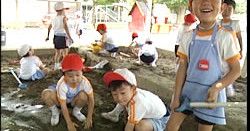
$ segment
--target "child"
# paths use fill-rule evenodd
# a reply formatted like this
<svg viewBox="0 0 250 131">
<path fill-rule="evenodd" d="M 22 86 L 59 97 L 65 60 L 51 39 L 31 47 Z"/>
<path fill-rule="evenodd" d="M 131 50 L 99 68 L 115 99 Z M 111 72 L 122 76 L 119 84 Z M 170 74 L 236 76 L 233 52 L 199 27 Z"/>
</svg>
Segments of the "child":
<svg viewBox="0 0 250 131">
<path fill-rule="evenodd" d="M 98 31 L 102 36 L 100 43 L 101 48 L 104 48 L 103 52 L 108 51 L 110 54 L 111 52 L 111 57 L 115 57 L 117 52 L 118 52 L 119 46 L 116 44 L 118 44 L 117 41 L 116 42 L 113 36 L 112 38 L 112 33 L 111 35 L 108 31 L 107 33 L 107 28 L 105 24 L 98 24 L 96 31 Z"/>
<path fill-rule="evenodd" d="M 84 121 L 84 128 L 90 128 L 92 125 L 92 119 L 94 108 L 94 102 L 93 89 L 90 83 L 87 78 L 82 75 L 83 64 L 82 60 L 80 56 L 74 53 L 70 54 L 69 54 L 63 58 L 62 63 L 62 71 L 64 75 L 63 75 L 57 83 L 56 87 L 53 87 L 49 89 L 45 89 L 42 93 L 41 98 L 42 96 L 42 99 L 52 112 L 51 121 L 51 125 L 57 125 L 59 121 L 59 116 L 60 112 L 56 106 L 60 106 L 63 115 L 67 124 L 68 130 L 76 130 L 75 126 L 77 126 L 77 124 L 73 122 L 72 121 L 69 114 L 68 107 L 66 106 L 73 107 L 73 113 L 72 111 L 73 116 L 77 118 L 80 121 Z M 88 105 L 88 111 L 87 118 L 81 113 L 81 109 L 86 105 Z"/>
<path fill-rule="evenodd" d="M 130 45 L 129 44 L 129 48 L 132 48 L 132 52 L 137 56 L 139 51 L 145 42 L 145 38 L 144 40 L 142 39 L 140 39 L 142 38 L 137 36 L 139 35 L 135 32 L 133 32 L 132 35 L 132 41 Z M 132 45 L 135 44 L 135 45 L 133 48 Z"/>
<path fill-rule="evenodd" d="M 247 76 L 247 55 L 246 53 L 246 57 L 245 57 L 243 66 L 241 72 L 241 76 L 242 78 L 246 78 Z"/>
<path fill-rule="evenodd" d="M 224 3 L 226 3 L 227 7 L 226 8 L 223 12 L 222 14 L 223 18 L 220 22 L 221 26 L 222 26 L 228 29 L 229 30 L 231 30 L 235 32 L 238 40 L 239 42 L 240 50 L 239 52 L 241 56 L 240 60 L 242 57 L 242 40 L 240 27 L 239 22 L 238 20 L 232 20 L 231 17 L 235 9 L 236 4 L 235 1 L 231 0 L 225 0 Z M 235 95 L 235 91 L 233 85 L 234 84 L 230 84 L 227 88 L 227 96 L 230 97 L 234 96 Z"/>
<path fill-rule="evenodd" d="M 73 39 L 71 37 L 68 26 L 67 22 L 67 18 L 66 18 L 64 10 L 69 8 L 64 8 L 64 4 L 61 2 L 57 2 L 54 7 L 55 11 L 56 9 L 57 14 L 50 24 L 48 28 L 48 34 L 46 40 L 46 41 L 49 40 L 49 34 L 52 27 L 53 27 L 54 32 L 54 36 L 53 40 L 55 51 L 56 51 L 54 59 L 55 59 L 55 64 L 54 69 L 56 70 L 61 68 L 60 63 L 61 53 L 64 58 L 68 53 L 68 50 L 69 44 L 73 43 Z"/>
<path fill-rule="evenodd" d="M 178 55 L 177 56 L 177 52 L 179 45 L 180 42 L 184 32 L 191 30 L 196 27 L 193 26 L 196 21 L 197 21 L 195 17 L 195 15 L 194 15 L 190 13 L 190 14 L 185 15 L 184 19 L 184 23 L 179 27 L 178 32 L 177 39 L 175 47 L 176 64 L 176 66 L 175 71 L 177 72 L 179 64 L 179 59 L 180 59 Z"/>
<path fill-rule="evenodd" d="M 83 19 L 81 18 L 82 16 L 82 12 L 80 11 L 76 11 L 78 12 L 75 12 L 76 17 L 75 21 L 75 25 L 74 25 L 77 36 L 78 34 L 79 40 L 81 35 L 82 35 L 83 27 Z"/>
<path fill-rule="evenodd" d="M 125 128 L 125 130 L 137 131 L 141 130 L 142 131 L 148 130 L 146 131 L 162 131 L 165 129 L 165 125 L 167 122 L 169 117 L 170 111 L 165 105 L 161 99 L 156 95 L 148 91 L 137 88 L 137 84 L 135 75 L 130 71 L 128 69 L 124 68 L 125 69 L 117 69 L 113 72 L 111 71 L 107 73 L 103 76 L 103 78 L 105 85 L 107 85 L 110 90 L 114 100 L 126 109 L 128 117 L 127 122 Z"/>
<path fill-rule="evenodd" d="M 32 81 L 41 79 L 45 77 L 45 76 L 51 72 L 51 70 L 47 68 L 43 67 L 45 66 L 42 62 L 38 56 L 33 55 L 34 53 L 34 51 L 30 45 L 24 44 L 25 45 L 21 45 L 21 47 L 17 50 L 20 57 L 22 57 L 20 61 L 20 69 L 17 69 L 17 73 L 18 77 L 24 80 L 32 80 Z"/>
<path fill-rule="evenodd" d="M 234 0 L 224 0 L 224 2 L 227 6 L 225 10 L 224 10 L 222 14 L 223 18 L 220 22 L 220 25 L 226 28 L 235 32 L 239 43 L 240 48 L 239 50 L 241 56 L 240 60 L 242 57 L 242 40 L 241 31 L 240 27 L 239 20 L 232 20 L 231 17 L 233 14 L 235 10 L 236 4 Z"/>
<path fill-rule="evenodd" d="M 156 62 L 158 58 L 158 53 L 155 46 L 153 44 L 152 40 L 149 38 L 147 38 L 144 45 L 142 47 L 139 51 L 138 56 L 139 61 L 136 62 L 138 63 L 142 62 L 141 61 L 147 64 L 149 64 L 153 67 L 156 67 Z"/>
<path fill-rule="evenodd" d="M 184 33 L 177 53 L 180 58 L 180 65 L 177 73 L 173 96 L 170 107 L 172 112 L 171 113 L 170 118 L 167 124 L 167 131 L 177 131 L 187 115 L 194 114 L 196 120 L 199 124 L 198 129 L 200 131 L 210 131 L 213 129 L 213 125 L 218 124 L 225 125 L 226 121 L 224 107 L 211 107 L 205 108 L 195 107 L 190 110 L 186 110 L 182 112 L 177 112 L 174 110 L 181 105 L 180 99 L 184 97 L 189 98 L 191 102 L 226 102 L 225 88 L 240 76 L 240 66 L 239 61 L 240 55 L 236 47 L 235 36 L 230 32 L 224 28 L 220 28 L 217 24 L 217 18 L 219 14 L 225 7 L 222 0 L 190 0 L 190 4 L 193 14 L 199 19 L 200 23 L 196 28 L 195 31 L 191 31 Z"/>
</svg>

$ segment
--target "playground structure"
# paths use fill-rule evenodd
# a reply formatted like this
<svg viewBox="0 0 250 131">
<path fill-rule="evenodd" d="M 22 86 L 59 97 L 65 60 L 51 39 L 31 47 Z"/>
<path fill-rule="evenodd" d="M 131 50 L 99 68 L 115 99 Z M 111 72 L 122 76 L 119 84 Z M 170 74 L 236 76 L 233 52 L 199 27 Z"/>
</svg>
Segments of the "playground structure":
<svg viewBox="0 0 250 131">
<path fill-rule="evenodd" d="M 149 10 L 148 3 L 142 2 L 135 2 L 134 6 L 130 7 L 129 5 L 124 2 L 117 3 L 113 3 L 109 5 L 94 5 L 92 1 L 90 0 L 86 2 L 78 0 L 77 1 L 67 0 L 61 0 L 65 6 L 71 9 L 66 11 L 66 14 L 69 19 L 69 24 L 73 23 L 75 18 L 75 14 L 74 13 L 79 11 L 82 12 L 82 17 L 84 25 L 86 29 L 92 29 L 99 23 L 105 23 L 109 29 L 127 29 L 130 31 L 145 31 L 145 26 L 148 25 L 145 19 L 152 19 L 152 29 L 153 33 L 167 33 L 170 31 L 172 22 L 171 17 L 165 15 L 165 16 L 160 17 L 155 13 L 151 14 Z M 17 26 L 21 29 L 26 27 L 37 28 L 46 28 L 50 22 L 51 19 L 56 13 L 53 5 L 60 0 L 8 0 L 2 0 L 2 8 L 3 16 L 1 21 L 4 28 L 16 28 Z M 134 9 L 135 5 L 141 9 L 142 17 L 138 18 L 133 14 L 139 11 Z M 167 7 L 160 9 L 162 14 Z M 138 26 L 138 30 L 137 27 L 138 23 L 142 23 Z M 166 22 L 161 23 L 162 20 Z M 7 12 L 13 12 L 11 13 L 5 13 Z M 155 6 L 154 8 L 159 8 Z"/>
</svg>

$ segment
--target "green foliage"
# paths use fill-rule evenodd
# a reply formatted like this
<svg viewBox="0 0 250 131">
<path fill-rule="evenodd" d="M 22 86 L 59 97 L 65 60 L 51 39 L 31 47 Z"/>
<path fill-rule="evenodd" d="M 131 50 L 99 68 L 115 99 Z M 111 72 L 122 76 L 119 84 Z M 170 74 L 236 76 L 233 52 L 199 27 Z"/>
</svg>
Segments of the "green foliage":
<svg viewBox="0 0 250 131">
<path fill-rule="evenodd" d="M 236 3 L 236 7 L 235 12 L 237 14 L 246 14 L 247 9 L 247 5 L 246 2 L 242 2 L 240 3 Z"/>
<path fill-rule="evenodd" d="M 153 0 L 154 3 L 165 3 L 166 4 L 168 8 L 173 9 L 177 9 L 184 6 L 187 7 L 188 7 L 189 3 L 189 0 Z"/>
</svg>

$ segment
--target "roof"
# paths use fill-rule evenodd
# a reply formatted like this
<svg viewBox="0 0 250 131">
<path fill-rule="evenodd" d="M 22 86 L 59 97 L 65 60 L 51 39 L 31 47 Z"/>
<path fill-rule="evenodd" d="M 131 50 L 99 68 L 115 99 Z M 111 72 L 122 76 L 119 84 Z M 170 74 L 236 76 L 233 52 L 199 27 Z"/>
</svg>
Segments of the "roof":
<svg viewBox="0 0 250 131">
<path fill-rule="evenodd" d="M 136 6 L 138 7 L 142 15 L 146 16 L 147 14 L 147 10 L 148 12 L 149 8 L 147 4 L 147 2 L 136 1 L 129 13 L 130 16 L 134 10 Z"/>
<path fill-rule="evenodd" d="M 171 14 L 169 8 L 165 5 L 167 4 L 163 4 L 155 3 L 154 5 L 153 12 L 153 16 L 157 16 L 160 17 L 161 16 L 166 17 L 170 15 Z"/>
</svg>

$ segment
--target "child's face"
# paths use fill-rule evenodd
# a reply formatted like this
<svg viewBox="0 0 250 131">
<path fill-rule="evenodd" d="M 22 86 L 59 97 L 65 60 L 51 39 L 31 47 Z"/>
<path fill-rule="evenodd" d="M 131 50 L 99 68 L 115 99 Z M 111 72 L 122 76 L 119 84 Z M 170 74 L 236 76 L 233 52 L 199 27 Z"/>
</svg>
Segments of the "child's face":
<svg viewBox="0 0 250 131">
<path fill-rule="evenodd" d="M 133 95 L 135 88 L 133 85 L 132 87 L 128 85 L 122 84 L 120 87 L 115 90 L 112 90 L 111 93 L 115 102 L 119 103 L 120 105 L 127 106 L 127 105 L 133 96 Z"/>
<path fill-rule="evenodd" d="M 81 82 L 82 78 L 82 71 L 78 70 L 80 71 L 78 71 L 72 70 L 74 71 L 69 71 L 65 72 L 65 75 L 67 79 L 67 82 L 70 84 L 77 84 Z"/>
<path fill-rule="evenodd" d="M 227 5 L 225 10 L 224 10 L 222 14 L 223 18 L 230 18 L 234 11 L 234 9 L 232 5 Z"/>
<path fill-rule="evenodd" d="M 98 31 L 102 36 L 104 33 L 104 31 L 99 29 Z"/>
<path fill-rule="evenodd" d="M 218 16 L 222 9 L 222 0 L 193 0 L 191 10 L 192 8 L 192 12 L 196 15 L 202 25 L 202 23 L 207 23 L 209 24 L 214 23 L 217 19 Z"/>
</svg>

